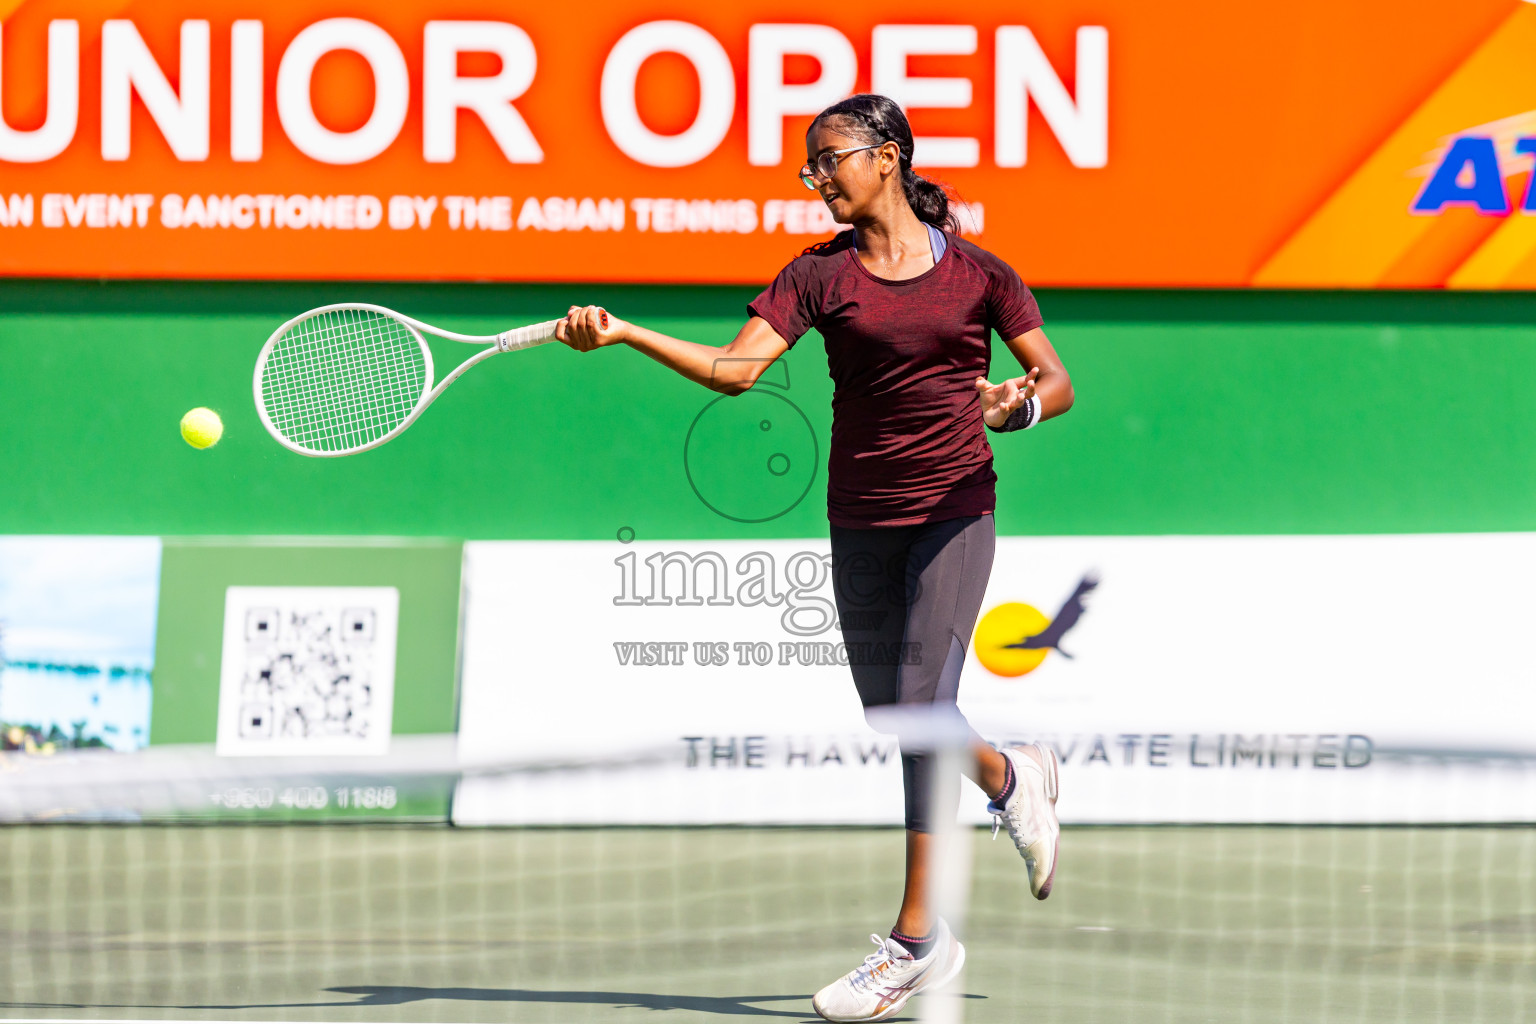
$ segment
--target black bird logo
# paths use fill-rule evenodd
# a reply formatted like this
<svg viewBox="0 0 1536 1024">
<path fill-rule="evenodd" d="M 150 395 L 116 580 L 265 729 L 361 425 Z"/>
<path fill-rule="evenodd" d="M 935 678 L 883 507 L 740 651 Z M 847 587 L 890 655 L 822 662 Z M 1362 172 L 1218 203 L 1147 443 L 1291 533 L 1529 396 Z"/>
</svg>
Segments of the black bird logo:
<svg viewBox="0 0 1536 1024">
<path fill-rule="evenodd" d="M 1085 609 L 1082 600 L 1098 586 L 1099 580 L 1095 574 L 1089 573 L 1082 578 L 1072 594 L 1068 597 L 1052 620 L 1045 629 L 1018 642 L 1003 646 L 1008 649 L 1026 649 L 1031 650 L 1052 649 L 1070 660 L 1073 656 L 1059 647 L 1060 640 L 1080 619 Z"/>
</svg>

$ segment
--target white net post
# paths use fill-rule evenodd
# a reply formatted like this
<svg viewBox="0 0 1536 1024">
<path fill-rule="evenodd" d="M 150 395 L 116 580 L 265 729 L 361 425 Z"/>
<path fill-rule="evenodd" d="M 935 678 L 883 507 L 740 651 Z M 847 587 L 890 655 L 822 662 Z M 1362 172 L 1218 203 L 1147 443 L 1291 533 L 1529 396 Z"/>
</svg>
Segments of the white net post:
<svg viewBox="0 0 1536 1024">
<path fill-rule="evenodd" d="M 971 889 L 974 828 L 960 823 L 955 813 L 937 814 L 931 839 L 932 855 L 928 879 L 930 904 L 936 917 L 944 919 L 956 937 L 963 942 Z M 968 744 L 969 734 L 954 730 L 935 730 L 938 734 L 933 757 L 934 761 L 932 808 L 946 808 L 952 796 L 955 783 L 972 755 Z M 915 1004 L 919 1019 L 926 1024 L 960 1024 L 964 1015 L 965 974 L 963 969 L 947 984 L 926 994 Z"/>
</svg>

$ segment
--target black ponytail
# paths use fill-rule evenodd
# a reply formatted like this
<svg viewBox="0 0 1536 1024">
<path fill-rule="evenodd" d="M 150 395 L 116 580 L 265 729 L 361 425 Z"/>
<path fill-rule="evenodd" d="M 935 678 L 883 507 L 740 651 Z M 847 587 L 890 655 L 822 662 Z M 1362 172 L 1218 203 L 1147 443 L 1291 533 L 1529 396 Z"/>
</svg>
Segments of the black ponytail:
<svg viewBox="0 0 1536 1024">
<path fill-rule="evenodd" d="M 832 105 L 819 113 L 812 125 L 825 122 L 842 134 L 869 144 L 893 142 L 898 146 L 901 181 L 908 202 L 918 219 L 934 226 L 958 232 L 959 224 L 951 205 L 951 195 L 943 185 L 916 174 L 912 168 L 913 138 L 909 122 L 900 107 L 888 97 L 876 94 L 858 94 Z"/>
</svg>

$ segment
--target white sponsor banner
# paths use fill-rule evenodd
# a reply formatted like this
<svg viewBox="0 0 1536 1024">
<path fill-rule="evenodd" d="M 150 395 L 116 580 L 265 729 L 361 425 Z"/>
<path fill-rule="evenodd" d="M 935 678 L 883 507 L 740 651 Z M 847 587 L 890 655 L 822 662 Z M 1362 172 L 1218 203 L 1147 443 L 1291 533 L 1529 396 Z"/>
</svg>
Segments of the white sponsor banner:
<svg viewBox="0 0 1536 1024">
<path fill-rule="evenodd" d="M 960 707 L 987 740 L 1050 742 L 1063 760 L 1060 815 L 1067 822 L 1422 821 L 1536 821 L 1536 641 L 1536 534 L 1410 536 L 1002 538 L 960 689 Z M 454 805 L 459 823 L 660 822 L 900 823 L 901 775 L 894 741 L 865 724 L 835 620 L 825 540 L 659 543 L 478 542 L 466 545 L 466 622 L 460 730 L 461 752 L 470 764 L 621 759 L 627 750 L 664 750 L 661 760 L 639 768 L 494 774 L 465 779 Z M 967 783 L 962 814 L 982 822 L 984 797 Z"/>
</svg>

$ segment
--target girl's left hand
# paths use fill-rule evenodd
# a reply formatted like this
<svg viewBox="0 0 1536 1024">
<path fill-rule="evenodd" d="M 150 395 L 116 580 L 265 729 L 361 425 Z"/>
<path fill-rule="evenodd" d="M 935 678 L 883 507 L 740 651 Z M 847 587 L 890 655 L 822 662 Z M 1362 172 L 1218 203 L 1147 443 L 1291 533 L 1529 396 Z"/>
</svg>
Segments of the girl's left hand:
<svg viewBox="0 0 1536 1024">
<path fill-rule="evenodd" d="M 976 379 L 975 386 L 980 398 L 984 420 L 988 426 L 1002 427 L 1012 413 L 1018 409 L 1036 393 L 1035 381 L 1040 372 L 1039 367 L 1032 367 L 1025 376 L 1009 379 L 994 385 L 981 376 Z"/>
</svg>

